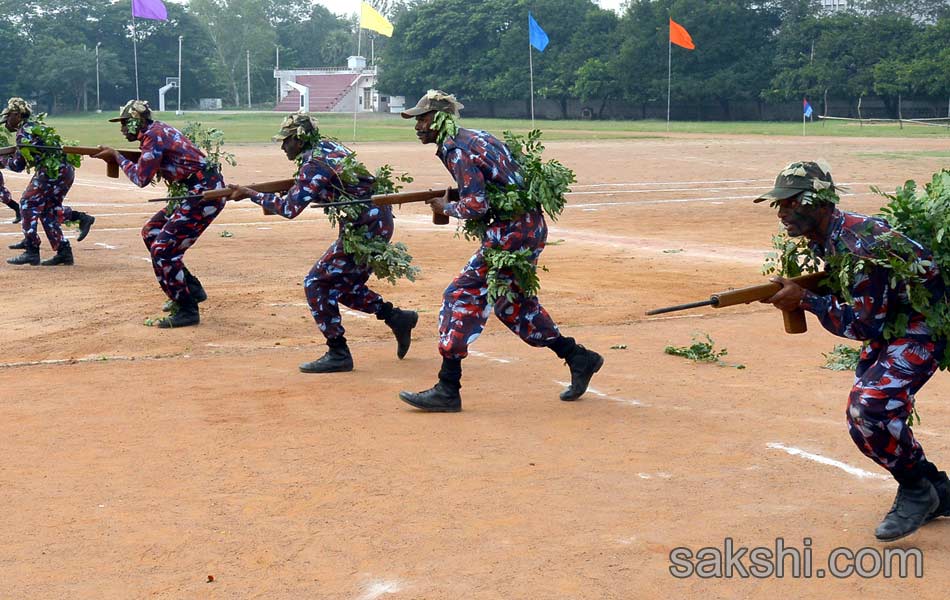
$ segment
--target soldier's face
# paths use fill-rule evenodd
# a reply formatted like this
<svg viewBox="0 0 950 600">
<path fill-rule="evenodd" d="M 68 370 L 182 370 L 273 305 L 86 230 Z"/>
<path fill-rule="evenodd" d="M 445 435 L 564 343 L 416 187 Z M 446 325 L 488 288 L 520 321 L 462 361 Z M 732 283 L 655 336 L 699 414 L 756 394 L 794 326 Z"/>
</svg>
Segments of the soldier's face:
<svg viewBox="0 0 950 600">
<path fill-rule="evenodd" d="M 815 235 L 820 231 L 821 215 L 821 208 L 812 204 L 802 204 L 802 193 L 790 198 L 772 203 L 778 208 L 778 216 L 790 237 Z"/>
<path fill-rule="evenodd" d="M 20 113 L 12 112 L 8 114 L 5 124 L 5 128 L 10 132 L 15 132 L 19 127 L 22 121 L 22 117 Z"/>
<path fill-rule="evenodd" d="M 132 142 L 137 140 L 137 134 L 131 133 L 128 127 L 128 120 L 124 120 L 120 122 L 120 129 L 122 134 L 128 141 Z"/>
<path fill-rule="evenodd" d="M 303 143 L 295 136 L 291 136 L 284 139 L 282 143 L 282 149 L 289 160 L 293 160 L 303 151 Z"/>
<path fill-rule="evenodd" d="M 430 127 L 436 112 L 429 112 L 416 117 L 416 122 L 415 129 L 417 137 L 423 144 L 437 143 L 437 133 Z"/>
</svg>

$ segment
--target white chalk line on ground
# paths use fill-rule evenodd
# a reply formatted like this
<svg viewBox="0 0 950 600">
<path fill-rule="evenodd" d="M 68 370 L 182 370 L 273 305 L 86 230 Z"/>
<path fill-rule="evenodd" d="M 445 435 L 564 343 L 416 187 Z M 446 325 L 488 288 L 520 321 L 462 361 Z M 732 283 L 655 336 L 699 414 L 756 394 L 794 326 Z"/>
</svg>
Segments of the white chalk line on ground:
<svg viewBox="0 0 950 600">
<path fill-rule="evenodd" d="M 834 467 L 861 479 L 889 479 L 888 477 L 878 473 L 873 473 L 847 464 L 840 461 L 794 447 L 787 446 L 781 443 L 768 443 L 767 448 L 781 450 L 793 456 L 798 456 L 822 464 Z"/>
<path fill-rule="evenodd" d="M 405 589 L 405 584 L 398 580 L 374 580 L 365 585 L 363 593 L 358 598 L 358 600 L 376 600 L 385 595 L 399 593 Z"/>
<path fill-rule="evenodd" d="M 504 364 L 509 364 L 513 362 L 512 360 L 498 357 L 494 357 L 488 354 L 476 351 L 469 350 L 469 355 L 472 356 Z"/>
<path fill-rule="evenodd" d="M 773 182 L 773 179 L 730 179 L 726 180 L 700 181 L 654 182 L 635 182 L 613 183 L 577 184 L 570 186 L 574 188 L 614 187 L 633 186 L 662 185 L 706 185 L 710 184 L 743 183 Z"/>
</svg>

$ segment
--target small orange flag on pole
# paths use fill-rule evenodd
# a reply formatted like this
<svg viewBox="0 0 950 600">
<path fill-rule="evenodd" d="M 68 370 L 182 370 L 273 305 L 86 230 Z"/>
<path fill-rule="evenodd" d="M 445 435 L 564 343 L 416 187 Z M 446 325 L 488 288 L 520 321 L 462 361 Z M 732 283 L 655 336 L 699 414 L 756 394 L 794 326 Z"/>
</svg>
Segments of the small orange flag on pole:
<svg viewBox="0 0 950 600">
<path fill-rule="evenodd" d="M 669 22 L 670 29 L 669 34 L 670 42 L 684 48 L 691 50 L 695 49 L 695 46 L 691 37 L 687 30 L 682 26 L 674 21 L 670 17 Z"/>
</svg>

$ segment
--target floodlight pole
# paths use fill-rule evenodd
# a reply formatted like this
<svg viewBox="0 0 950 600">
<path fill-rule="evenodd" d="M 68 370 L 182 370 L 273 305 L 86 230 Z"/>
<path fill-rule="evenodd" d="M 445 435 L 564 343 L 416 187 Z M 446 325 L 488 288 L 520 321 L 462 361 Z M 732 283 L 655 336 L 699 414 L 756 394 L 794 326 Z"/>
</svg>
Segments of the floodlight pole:
<svg viewBox="0 0 950 600">
<path fill-rule="evenodd" d="M 179 45 L 178 78 L 178 104 L 176 114 L 180 115 L 183 114 L 181 103 L 181 96 L 182 80 L 181 76 L 182 70 L 182 46 L 183 36 L 179 36 Z"/>
<path fill-rule="evenodd" d="M 247 88 L 248 108 L 251 108 L 251 93 L 250 70 L 250 53 L 249 48 L 246 52 L 247 78 Z"/>
<path fill-rule="evenodd" d="M 96 57 L 96 93 L 97 99 L 96 103 L 97 113 L 101 113 L 100 96 L 100 73 L 99 68 L 100 64 L 99 49 L 102 43 L 98 41 L 95 47 Z"/>
</svg>

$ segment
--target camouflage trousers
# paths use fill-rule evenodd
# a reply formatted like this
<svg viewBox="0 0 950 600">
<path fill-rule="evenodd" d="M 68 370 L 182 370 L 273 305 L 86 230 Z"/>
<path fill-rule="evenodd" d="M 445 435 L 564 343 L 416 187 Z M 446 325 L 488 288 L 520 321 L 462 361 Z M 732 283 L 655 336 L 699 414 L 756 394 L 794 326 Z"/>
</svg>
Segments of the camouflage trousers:
<svg viewBox="0 0 950 600">
<path fill-rule="evenodd" d="M 17 202 L 13 199 L 11 194 L 9 190 L 5 187 L 3 177 L 0 173 L 0 202 L 6 205 L 12 209 L 19 206 Z"/>
<path fill-rule="evenodd" d="M 39 249 L 41 241 L 37 230 L 41 224 L 51 248 L 56 251 L 64 241 L 61 225 L 64 219 L 62 202 L 73 183 L 75 174 L 71 167 L 63 169 L 59 177 L 53 180 L 41 175 L 34 176 L 23 193 L 20 205 L 22 217 L 21 225 L 27 247 Z"/>
<path fill-rule="evenodd" d="M 307 301 L 316 324 L 327 340 L 342 337 L 345 332 L 342 322 L 339 308 L 339 304 L 366 313 L 375 314 L 384 306 L 385 299 L 365 285 L 373 271 L 370 268 L 356 263 L 353 256 L 344 251 L 342 239 L 337 239 L 315 264 L 304 280 L 304 284 Z M 376 228 L 375 234 L 388 240 L 393 236 L 392 221 L 390 216 L 388 228 Z"/>
<path fill-rule="evenodd" d="M 847 413 L 850 434 L 854 442 L 863 453 L 900 479 L 902 474 L 913 472 L 916 466 L 925 460 L 924 452 L 907 421 L 914 406 L 914 395 L 932 376 L 937 368 L 935 344 L 906 338 L 899 338 L 888 342 L 872 341 L 862 352 L 856 371 L 855 382 L 849 397 Z"/>
<path fill-rule="evenodd" d="M 462 359 L 468 355 L 468 346 L 479 337 L 492 311 L 500 321 L 530 346 L 546 347 L 561 336 L 557 326 L 535 296 L 526 296 L 515 282 L 511 273 L 503 271 L 498 276 L 507 280 L 514 295 L 512 299 L 501 297 L 496 300 L 493 307 L 488 304 L 487 285 L 488 266 L 483 251 L 489 247 L 512 251 L 527 248 L 532 251 L 531 262 L 536 266 L 546 241 L 547 228 L 541 215 L 527 214 L 517 221 L 491 226 L 483 244 L 444 292 L 443 303 L 439 317 L 439 352 L 446 359 Z"/>
<path fill-rule="evenodd" d="M 206 201 L 194 200 L 187 200 L 181 203 L 169 216 L 164 209 L 158 212 L 146 223 L 141 232 L 143 240 L 150 254 L 155 274 L 160 286 L 168 298 L 179 303 L 187 303 L 191 297 L 185 276 L 184 253 L 195 244 L 197 240 L 223 209 L 226 204 L 225 200 Z M 198 194 L 205 190 L 222 188 L 224 184 L 223 178 L 214 172 L 206 175 L 201 183 L 190 188 L 188 194 Z"/>
</svg>

